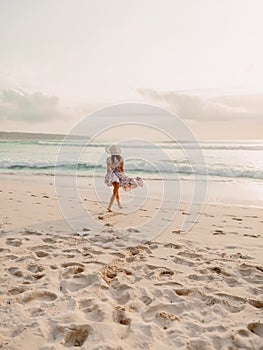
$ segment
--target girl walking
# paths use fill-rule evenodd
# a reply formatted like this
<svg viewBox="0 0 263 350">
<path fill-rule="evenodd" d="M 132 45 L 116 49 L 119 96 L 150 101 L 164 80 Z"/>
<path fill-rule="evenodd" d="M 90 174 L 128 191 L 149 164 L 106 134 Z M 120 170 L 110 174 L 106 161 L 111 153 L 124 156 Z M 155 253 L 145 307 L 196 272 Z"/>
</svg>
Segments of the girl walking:
<svg viewBox="0 0 263 350">
<path fill-rule="evenodd" d="M 110 199 L 109 205 L 108 205 L 107 209 L 110 213 L 112 211 L 111 208 L 113 204 L 115 199 L 116 199 L 119 209 L 123 208 L 120 202 L 119 189 L 121 186 L 125 191 L 129 191 L 139 186 L 143 187 L 143 182 L 140 177 L 132 178 L 125 174 L 124 169 L 124 159 L 121 154 L 121 149 L 116 145 L 111 145 L 110 147 L 106 147 L 106 151 L 109 155 L 106 160 L 107 170 L 105 177 L 105 183 L 109 186 L 113 186 L 113 193 Z"/>
</svg>

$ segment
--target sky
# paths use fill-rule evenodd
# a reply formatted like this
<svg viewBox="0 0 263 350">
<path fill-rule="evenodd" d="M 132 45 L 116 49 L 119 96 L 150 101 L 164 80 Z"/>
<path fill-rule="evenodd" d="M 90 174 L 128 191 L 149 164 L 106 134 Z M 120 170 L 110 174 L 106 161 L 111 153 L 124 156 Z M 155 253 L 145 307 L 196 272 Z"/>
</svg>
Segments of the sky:
<svg viewBox="0 0 263 350">
<path fill-rule="evenodd" d="M 68 133 L 79 120 L 100 108 L 120 103 L 138 102 L 156 105 L 180 116 L 200 139 L 215 139 L 262 138 L 263 124 L 263 49 L 262 39 L 263 27 L 263 4 L 260 0 L 64 0 L 0 0 L 0 130 L 11 131 Z"/>
</svg>

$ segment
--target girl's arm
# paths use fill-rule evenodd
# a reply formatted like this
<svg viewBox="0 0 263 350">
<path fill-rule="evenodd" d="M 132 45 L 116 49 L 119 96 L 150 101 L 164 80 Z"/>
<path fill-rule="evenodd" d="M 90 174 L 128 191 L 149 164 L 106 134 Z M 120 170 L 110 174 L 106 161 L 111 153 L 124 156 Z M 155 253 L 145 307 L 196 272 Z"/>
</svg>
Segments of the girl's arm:
<svg viewBox="0 0 263 350">
<path fill-rule="evenodd" d="M 107 172 L 111 172 L 111 168 L 110 164 L 107 163 Z"/>
<path fill-rule="evenodd" d="M 121 164 L 121 171 L 124 172 L 124 161 L 122 161 Z"/>
</svg>

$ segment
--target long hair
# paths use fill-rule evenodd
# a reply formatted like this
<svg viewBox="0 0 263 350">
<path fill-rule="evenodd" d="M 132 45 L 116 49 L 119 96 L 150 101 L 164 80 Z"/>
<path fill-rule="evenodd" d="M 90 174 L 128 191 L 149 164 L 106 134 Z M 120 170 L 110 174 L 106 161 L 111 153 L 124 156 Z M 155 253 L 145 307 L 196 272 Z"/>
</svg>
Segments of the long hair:
<svg viewBox="0 0 263 350">
<path fill-rule="evenodd" d="M 111 155 L 111 161 L 114 162 L 115 160 L 116 158 L 118 162 L 121 162 L 121 156 L 119 155 Z"/>
</svg>

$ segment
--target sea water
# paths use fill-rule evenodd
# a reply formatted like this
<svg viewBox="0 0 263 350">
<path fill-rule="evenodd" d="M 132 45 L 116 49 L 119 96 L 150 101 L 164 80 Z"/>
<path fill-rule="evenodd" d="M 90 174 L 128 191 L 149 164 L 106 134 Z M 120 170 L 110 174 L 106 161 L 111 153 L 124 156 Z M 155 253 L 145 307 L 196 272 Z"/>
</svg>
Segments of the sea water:
<svg viewBox="0 0 263 350">
<path fill-rule="evenodd" d="M 262 206 L 263 200 L 263 140 L 227 140 L 229 141 L 201 142 L 195 144 L 187 142 L 156 142 L 142 145 L 139 141 L 131 144 L 121 144 L 122 152 L 125 159 L 125 170 L 129 175 L 142 177 L 144 181 L 178 181 L 183 184 L 192 181 L 198 175 L 198 181 L 206 181 L 211 189 L 209 200 L 214 201 Z M 60 137 L 42 134 L 25 134 L 1 133 L 0 138 L 0 173 L 28 175 L 49 175 L 64 176 L 95 177 L 103 182 L 106 169 L 105 162 L 108 155 L 104 149 L 110 144 L 106 142 L 91 142 L 85 139 L 77 138 L 65 141 Z M 198 163 L 199 159 L 189 158 L 189 152 L 197 149 L 202 153 L 204 161 Z M 152 154 L 156 154 L 156 159 L 152 160 Z"/>
</svg>

